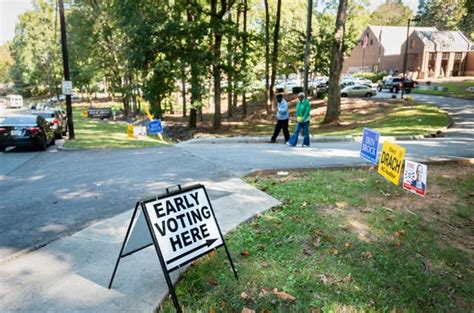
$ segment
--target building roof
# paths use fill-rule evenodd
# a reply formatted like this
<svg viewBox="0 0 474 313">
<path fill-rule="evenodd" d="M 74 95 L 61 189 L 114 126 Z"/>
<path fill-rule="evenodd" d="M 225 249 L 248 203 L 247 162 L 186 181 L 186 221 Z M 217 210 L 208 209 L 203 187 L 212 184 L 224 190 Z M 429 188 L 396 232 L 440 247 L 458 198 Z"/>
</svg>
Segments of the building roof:
<svg viewBox="0 0 474 313">
<path fill-rule="evenodd" d="M 401 55 L 401 48 L 406 39 L 407 26 L 377 26 L 369 25 L 369 30 L 370 28 L 377 38 L 380 36 L 381 38 L 381 44 L 384 49 L 384 55 Z M 434 27 L 410 27 L 410 35 L 415 31 L 430 31 L 434 32 L 438 30 Z"/>
<path fill-rule="evenodd" d="M 471 42 L 459 31 L 433 31 L 421 30 L 423 31 L 416 30 L 416 35 L 424 42 L 426 51 L 469 51 L 471 46 Z"/>
</svg>

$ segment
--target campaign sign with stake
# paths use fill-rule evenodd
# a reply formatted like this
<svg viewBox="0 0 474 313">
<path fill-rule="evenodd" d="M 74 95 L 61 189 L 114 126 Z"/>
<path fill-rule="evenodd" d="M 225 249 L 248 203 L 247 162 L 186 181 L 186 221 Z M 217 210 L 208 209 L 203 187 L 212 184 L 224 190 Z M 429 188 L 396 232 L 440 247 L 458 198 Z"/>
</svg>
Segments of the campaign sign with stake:
<svg viewBox="0 0 474 313">
<path fill-rule="evenodd" d="M 405 148 L 396 144 L 386 141 L 384 141 L 382 149 L 382 154 L 379 161 L 378 166 L 378 173 L 394 184 L 398 185 L 403 163 L 405 152 Z"/>
<path fill-rule="evenodd" d="M 423 164 L 407 160 L 406 159 L 405 164 L 403 184 L 403 188 L 412 192 L 416 194 L 424 197 L 426 193 L 427 171 L 427 166 Z"/>
<path fill-rule="evenodd" d="M 380 136 L 379 132 L 372 130 L 368 128 L 364 128 L 360 153 L 360 157 L 371 163 L 375 165 L 377 164 L 377 158 L 379 138 Z"/>
<path fill-rule="evenodd" d="M 236 279 L 238 279 L 237 273 L 218 224 L 206 190 L 203 185 L 196 185 L 184 188 L 178 185 L 178 190 L 171 192 L 167 188 L 165 194 L 139 202 L 136 205 L 109 284 L 109 290 L 112 285 L 120 259 L 154 244 L 172 298 L 177 311 L 181 311 L 169 273 L 210 252 L 223 245 Z"/>
<path fill-rule="evenodd" d="M 159 134 L 163 132 L 163 129 L 162 124 L 160 119 L 156 119 L 158 120 L 149 121 L 147 124 L 148 128 L 148 133 L 151 135 L 155 135 Z"/>
</svg>

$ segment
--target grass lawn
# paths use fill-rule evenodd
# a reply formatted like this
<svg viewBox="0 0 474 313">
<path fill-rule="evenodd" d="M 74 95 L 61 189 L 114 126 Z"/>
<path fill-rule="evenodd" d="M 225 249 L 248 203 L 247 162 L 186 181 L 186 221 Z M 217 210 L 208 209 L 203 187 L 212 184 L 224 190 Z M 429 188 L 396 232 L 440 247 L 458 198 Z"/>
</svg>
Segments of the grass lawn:
<svg viewBox="0 0 474 313">
<path fill-rule="evenodd" d="M 375 100 L 349 99 L 344 99 L 342 104 L 340 120 L 337 125 L 325 125 L 321 123 L 324 117 L 325 111 L 325 107 L 318 107 L 312 106 L 312 117 L 310 125 L 310 133 L 313 135 L 336 136 L 361 136 L 364 126 L 377 130 L 384 136 L 428 135 L 435 132 L 440 129 L 447 126 L 449 120 L 448 115 L 435 106 L 426 104 L 391 102 Z M 253 119 L 242 122 L 233 122 L 223 123 L 223 129 L 217 132 L 207 129 L 203 132 L 208 131 L 217 136 L 272 136 L 274 125 L 274 120 L 257 119 Z M 290 134 L 294 128 L 294 122 L 290 120 Z M 289 114 L 294 117 L 294 112 Z"/>
<path fill-rule="evenodd" d="M 248 178 L 250 182 L 280 200 L 283 204 L 241 225 L 227 236 L 227 242 L 240 276 L 239 282 L 235 280 L 223 250 L 200 259 L 182 274 L 176 286 L 179 301 L 185 312 L 243 312 L 244 308 L 261 312 L 473 312 L 474 308 L 474 192 L 474 166 L 456 165 L 430 165 L 426 199 L 386 183 L 374 170 L 315 170 L 303 172 L 290 172 L 289 176 L 267 175 Z M 169 298 L 162 306 L 163 312 L 175 312 L 172 302 Z"/>
<path fill-rule="evenodd" d="M 68 148 L 138 148 L 149 147 L 167 144 L 167 142 L 161 140 L 156 137 L 149 136 L 145 138 L 136 139 L 127 137 L 127 123 L 123 121 L 102 120 L 96 119 L 86 118 L 80 113 L 88 107 L 80 107 L 76 106 L 73 111 L 75 132 L 76 140 L 66 140 L 64 146 Z"/>
<path fill-rule="evenodd" d="M 413 93 L 424 94 L 436 95 L 456 97 L 470 99 L 474 99 L 474 93 L 466 91 L 467 87 L 474 86 L 474 80 L 469 81 L 452 82 L 438 83 L 440 84 L 434 83 L 433 86 L 437 86 L 444 87 L 448 88 L 448 91 L 443 91 L 424 89 L 413 89 L 412 91 Z"/>
</svg>

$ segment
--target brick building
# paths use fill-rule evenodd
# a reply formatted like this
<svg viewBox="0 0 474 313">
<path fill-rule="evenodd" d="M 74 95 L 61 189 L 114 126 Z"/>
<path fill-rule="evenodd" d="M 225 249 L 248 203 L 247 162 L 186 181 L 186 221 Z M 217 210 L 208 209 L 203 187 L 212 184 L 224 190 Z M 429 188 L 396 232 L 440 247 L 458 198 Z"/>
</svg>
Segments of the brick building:
<svg viewBox="0 0 474 313">
<path fill-rule="evenodd" d="M 432 78 L 474 75 L 474 51 L 471 50 L 473 44 L 459 31 L 440 31 L 433 27 L 411 27 L 408 42 L 407 72 L 415 78 Z M 343 73 L 350 73 L 362 71 L 384 71 L 394 73 L 402 73 L 405 50 L 407 28 L 402 26 L 374 26 L 370 25 L 362 35 L 359 44 L 353 48 L 350 56 L 344 60 Z"/>
</svg>

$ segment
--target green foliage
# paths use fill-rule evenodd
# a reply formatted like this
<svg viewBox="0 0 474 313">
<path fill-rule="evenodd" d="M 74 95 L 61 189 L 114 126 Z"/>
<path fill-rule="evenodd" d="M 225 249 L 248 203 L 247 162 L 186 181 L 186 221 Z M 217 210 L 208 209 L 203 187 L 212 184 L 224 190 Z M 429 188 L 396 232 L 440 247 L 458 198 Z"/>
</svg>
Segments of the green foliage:
<svg viewBox="0 0 474 313">
<path fill-rule="evenodd" d="M 387 75 L 387 73 L 383 72 L 361 72 L 357 73 L 354 73 L 353 76 L 356 77 L 361 77 L 366 78 L 370 80 L 374 83 L 376 83 L 383 79 L 383 77 Z"/>
<path fill-rule="evenodd" d="M 418 13 L 420 20 L 419 25 L 428 26 L 434 26 L 441 30 L 454 30 L 458 28 L 463 18 L 467 14 L 466 3 L 473 1 L 459 0 L 424 0 L 419 2 Z M 471 19 L 471 27 L 472 25 L 472 15 L 466 18 Z"/>
<path fill-rule="evenodd" d="M 0 46 L 0 83 L 7 83 L 12 81 L 11 73 L 14 62 L 13 58 L 11 56 L 10 49 L 8 44 L 4 44 Z"/>
<path fill-rule="evenodd" d="M 389 26 L 406 26 L 408 19 L 413 17 L 413 13 L 411 9 L 407 6 L 401 2 L 388 2 L 377 7 L 375 11 L 370 15 L 370 25 Z"/>
<path fill-rule="evenodd" d="M 34 10 L 26 12 L 19 17 L 19 22 L 16 27 L 15 36 L 10 46 L 15 63 L 13 70 L 13 74 L 15 81 L 20 83 L 31 90 L 34 94 L 41 93 L 42 87 L 47 86 L 50 94 L 57 94 L 61 83 L 62 69 L 60 43 L 59 21 L 56 17 L 54 8 L 47 0 L 39 0 L 34 2 Z"/>
</svg>

